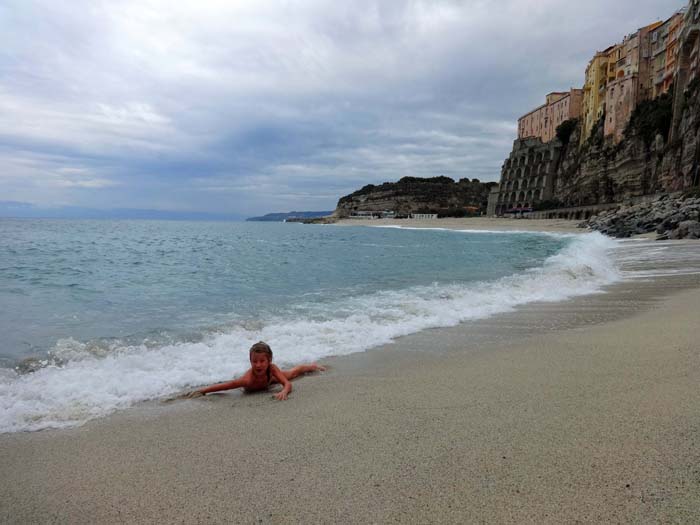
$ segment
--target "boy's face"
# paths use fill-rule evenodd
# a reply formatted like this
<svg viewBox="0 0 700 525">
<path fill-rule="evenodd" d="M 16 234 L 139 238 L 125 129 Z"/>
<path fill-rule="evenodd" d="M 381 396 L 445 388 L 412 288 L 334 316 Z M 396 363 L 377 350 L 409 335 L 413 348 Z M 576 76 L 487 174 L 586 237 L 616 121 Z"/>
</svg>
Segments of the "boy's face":
<svg viewBox="0 0 700 525">
<path fill-rule="evenodd" d="M 252 353 L 250 356 L 251 367 L 253 372 L 256 376 L 265 375 L 269 367 L 270 363 L 269 357 L 265 354 L 261 353 Z"/>
</svg>

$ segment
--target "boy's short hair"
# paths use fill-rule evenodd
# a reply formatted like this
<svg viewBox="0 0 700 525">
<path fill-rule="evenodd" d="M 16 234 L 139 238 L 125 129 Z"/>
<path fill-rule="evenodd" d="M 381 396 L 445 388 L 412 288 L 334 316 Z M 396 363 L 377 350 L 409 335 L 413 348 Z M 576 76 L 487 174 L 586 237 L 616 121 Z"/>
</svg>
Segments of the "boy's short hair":
<svg viewBox="0 0 700 525">
<path fill-rule="evenodd" d="M 251 346 L 249 353 L 252 356 L 253 353 L 259 353 L 266 354 L 269 358 L 270 361 L 272 361 L 273 354 L 271 349 L 269 345 L 263 341 L 259 341 Z"/>
</svg>

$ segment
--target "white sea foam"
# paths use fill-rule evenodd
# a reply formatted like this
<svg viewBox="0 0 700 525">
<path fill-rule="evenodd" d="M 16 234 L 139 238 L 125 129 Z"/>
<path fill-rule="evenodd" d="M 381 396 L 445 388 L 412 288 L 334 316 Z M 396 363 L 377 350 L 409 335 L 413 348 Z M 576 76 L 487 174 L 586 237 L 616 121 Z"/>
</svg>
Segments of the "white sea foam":
<svg viewBox="0 0 700 525">
<path fill-rule="evenodd" d="M 461 229 L 438 227 L 426 227 L 395 225 L 370 225 L 368 226 L 376 228 L 395 229 L 431 231 L 438 231 L 457 232 L 475 234 L 511 234 L 520 235 L 524 234 L 537 235 L 542 235 L 560 238 L 572 238 L 584 234 L 584 230 L 579 233 L 572 233 L 548 231 L 519 230 L 515 229 L 509 230 L 473 229 Z"/>
<path fill-rule="evenodd" d="M 654 240 L 644 239 L 626 239 L 619 242 L 619 249 L 615 251 L 614 257 L 615 263 L 620 269 L 621 276 L 626 279 L 639 279 L 643 280 L 658 277 L 685 275 L 694 275 L 700 273 L 700 247 L 697 243 L 685 241 L 665 241 L 661 243 Z"/>
<path fill-rule="evenodd" d="M 248 367 L 246 349 L 255 341 L 264 340 L 271 344 L 278 364 L 285 365 L 363 351 L 391 341 L 398 337 L 429 328 L 451 326 L 464 321 L 487 317 L 535 301 L 560 301 L 574 296 L 598 292 L 605 285 L 621 278 L 612 261 L 611 251 L 618 243 L 596 233 L 575 236 L 570 244 L 559 253 L 547 259 L 542 267 L 489 282 L 415 287 L 400 291 L 383 291 L 335 303 L 299 305 L 289 317 L 263 319 L 255 330 L 233 325 L 196 343 L 180 343 L 151 348 L 144 344 L 133 346 L 114 343 L 106 351 L 102 346 L 98 351 L 81 341 L 61 340 L 53 352 L 59 365 L 51 365 L 29 374 L 6 373 L 0 376 L 0 432 L 28 431 L 77 425 L 145 400 L 167 396 L 187 388 L 224 380 L 242 372 Z"/>
</svg>

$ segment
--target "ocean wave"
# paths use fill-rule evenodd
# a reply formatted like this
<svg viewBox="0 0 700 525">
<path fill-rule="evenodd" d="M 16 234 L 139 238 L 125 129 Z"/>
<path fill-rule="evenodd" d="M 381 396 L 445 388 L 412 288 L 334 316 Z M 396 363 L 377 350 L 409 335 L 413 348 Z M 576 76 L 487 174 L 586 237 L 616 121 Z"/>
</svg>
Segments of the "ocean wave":
<svg viewBox="0 0 700 525">
<path fill-rule="evenodd" d="M 196 342 L 183 342 L 154 346 L 145 342 L 135 345 L 113 340 L 106 345 L 65 339 L 58 342 L 45 366 L 27 375 L 5 369 L 0 376 L 0 432 L 28 431 L 75 426 L 146 400 L 168 396 L 188 388 L 221 381 L 241 373 L 248 367 L 247 348 L 255 341 L 264 340 L 271 344 L 277 364 L 284 365 L 364 351 L 392 341 L 399 337 L 430 328 L 453 326 L 461 322 L 488 317 L 535 301 L 560 301 L 575 296 L 598 292 L 604 286 L 620 279 L 620 274 L 613 262 L 611 251 L 618 243 L 597 233 L 573 235 L 568 245 L 537 268 L 491 281 L 472 283 L 435 284 L 357 296 L 340 301 L 300 303 L 286 315 L 262 320 L 253 327 L 234 324 L 219 327 Z"/>
</svg>

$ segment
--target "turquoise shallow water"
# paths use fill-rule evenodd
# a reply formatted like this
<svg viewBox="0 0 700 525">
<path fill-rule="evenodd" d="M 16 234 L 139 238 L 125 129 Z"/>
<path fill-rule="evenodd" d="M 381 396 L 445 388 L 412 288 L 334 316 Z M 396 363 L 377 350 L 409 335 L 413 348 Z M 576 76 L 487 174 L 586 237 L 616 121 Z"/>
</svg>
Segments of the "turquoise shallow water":
<svg viewBox="0 0 700 525">
<path fill-rule="evenodd" d="M 266 223 L 142 221 L 0 220 L 0 432 L 72 426 L 148 399 L 162 397 L 194 386 L 226 380 L 246 370 L 248 347 L 260 339 L 272 344 L 276 363 L 286 365 L 368 350 L 414 332 L 494 315 L 534 301 L 557 301 L 594 291 L 619 278 L 609 253 L 615 243 L 597 234 L 567 236 L 530 233 L 469 232 Z M 33 373 L 16 365 L 31 357 Z"/>
</svg>

